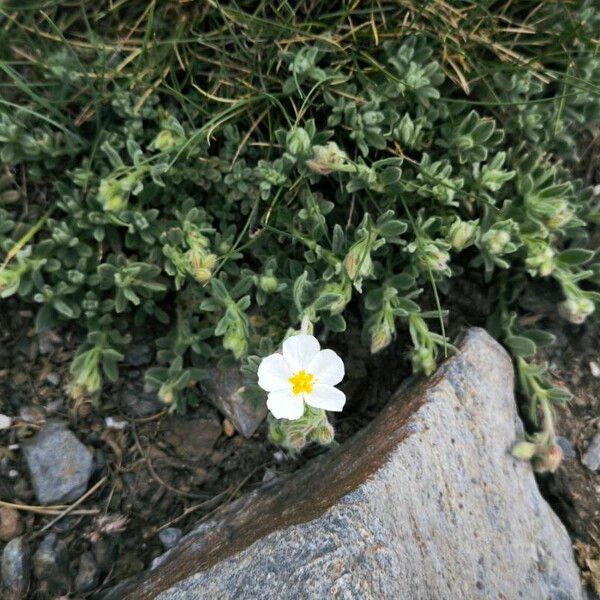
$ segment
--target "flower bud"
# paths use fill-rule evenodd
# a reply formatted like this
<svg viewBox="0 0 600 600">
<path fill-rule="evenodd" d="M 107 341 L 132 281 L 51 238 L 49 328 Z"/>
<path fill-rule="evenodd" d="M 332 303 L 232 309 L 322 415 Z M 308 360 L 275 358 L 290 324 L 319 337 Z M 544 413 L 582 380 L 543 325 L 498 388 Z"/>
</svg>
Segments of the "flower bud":
<svg viewBox="0 0 600 600">
<path fill-rule="evenodd" d="M 370 253 L 369 243 L 367 239 L 362 239 L 355 243 L 349 250 L 344 260 L 344 266 L 349 277 L 353 281 L 359 277 L 364 278 L 371 277 L 374 272 L 374 268 Z"/>
<path fill-rule="evenodd" d="M 413 351 L 411 358 L 414 373 L 421 372 L 428 376 L 434 372 L 436 367 L 436 362 L 430 350 L 426 346 L 421 346 Z"/>
<path fill-rule="evenodd" d="M 173 147 L 176 142 L 172 132 L 168 130 L 162 130 L 156 137 L 154 141 L 154 145 L 157 150 L 167 150 Z"/>
<path fill-rule="evenodd" d="M 118 212 L 126 208 L 127 202 L 123 188 L 119 180 L 115 179 L 103 179 L 100 183 L 98 194 L 98 198 L 105 211 L 114 212 Z"/>
<path fill-rule="evenodd" d="M 568 224 L 572 220 L 574 216 L 572 212 L 568 207 L 565 207 L 558 211 L 557 211 L 546 220 L 546 224 L 549 229 L 554 230 L 559 229 Z"/>
<path fill-rule="evenodd" d="M 535 247 L 530 249 L 530 254 L 525 261 L 526 267 L 530 274 L 534 275 L 538 273 L 540 277 L 545 277 L 551 274 L 554 269 L 554 252 L 550 246 L 546 244 L 540 244 Z"/>
<path fill-rule="evenodd" d="M 313 151 L 314 157 L 305 164 L 313 171 L 320 174 L 325 175 L 337 170 L 345 165 L 347 160 L 347 155 L 338 146 L 335 142 L 330 142 L 324 146 L 317 145 L 313 147 Z"/>
<path fill-rule="evenodd" d="M 531 460 L 535 454 L 536 450 L 536 445 L 533 443 L 524 441 L 515 444 L 511 452 L 514 457 L 520 460 Z"/>
<path fill-rule="evenodd" d="M 87 394 L 87 392 L 84 386 L 80 384 L 72 384 L 69 388 L 69 393 L 72 399 L 76 401 L 79 401 L 85 398 Z"/>
<path fill-rule="evenodd" d="M 553 444 L 544 450 L 543 454 L 535 456 L 532 461 L 532 464 L 535 471 L 539 473 L 544 473 L 546 472 L 553 473 L 557 470 L 561 463 L 563 458 L 563 452 L 560 446 L 556 444 Z"/>
<path fill-rule="evenodd" d="M 456 250 L 461 250 L 467 247 L 473 243 L 475 239 L 478 227 L 478 220 L 470 221 L 463 221 L 458 217 L 451 225 L 448 232 L 448 240 L 453 248 Z"/>
<path fill-rule="evenodd" d="M 321 445 L 328 445 L 332 443 L 335 437 L 335 433 L 333 427 L 328 423 L 326 423 L 312 431 L 310 436 L 312 440 Z"/>
<path fill-rule="evenodd" d="M 448 252 L 433 242 L 425 242 L 419 249 L 418 259 L 420 264 L 425 268 L 438 272 L 443 272 L 447 270 L 450 257 Z"/>
<path fill-rule="evenodd" d="M 168 384 L 164 383 L 160 388 L 158 394 L 159 397 L 165 404 L 170 405 L 174 402 L 175 396 L 172 387 Z"/>
<path fill-rule="evenodd" d="M 384 308 L 384 316 L 379 320 L 374 328 L 371 332 L 371 353 L 374 354 L 386 348 L 392 341 L 395 330 L 393 313 L 392 313 Z"/>
<path fill-rule="evenodd" d="M 392 339 L 392 335 L 389 331 L 381 329 L 377 331 L 372 335 L 371 340 L 371 353 L 374 354 L 380 351 L 385 348 L 391 343 Z"/>
<path fill-rule="evenodd" d="M 217 261 L 217 256 L 207 252 L 202 249 L 196 248 L 188 252 L 189 264 L 189 270 L 197 282 L 205 284 L 210 280 L 212 273 Z"/>
<path fill-rule="evenodd" d="M 306 437 L 303 433 L 295 431 L 288 433 L 287 439 L 285 445 L 287 448 L 293 451 L 300 451 L 305 447 L 307 442 Z"/>
<path fill-rule="evenodd" d="M 277 278 L 272 275 L 261 275 L 259 278 L 259 288 L 263 291 L 267 293 L 272 293 L 276 291 L 279 283 Z"/>
<path fill-rule="evenodd" d="M 558 311 L 561 316 L 573 324 L 582 324 L 590 314 L 594 312 L 595 308 L 594 303 L 589 298 L 581 297 L 571 297 L 559 303 L 558 307 Z"/>
<path fill-rule="evenodd" d="M 308 154 L 311 148 L 311 143 L 310 136 L 304 128 L 300 127 L 297 127 L 288 132 L 286 139 L 287 151 L 294 156 L 300 156 Z"/>
<path fill-rule="evenodd" d="M 219 243 L 218 248 L 218 252 L 222 255 L 226 254 L 230 251 L 232 246 L 230 242 L 224 240 Z"/>
<path fill-rule="evenodd" d="M 230 328 L 225 334 L 223 340 L 223 347 L 232 352 L 235 358 L 239 359 L 246 354 L 248 345 L 244 336 L 239 333 L 235 328 Z"/>
<path fill-rule="evenodd" d="M 507 245 L 511 239 L 510 233 L 504 230 L 491 230 L 484 234 L 482 239 L 486 244 L 490 254 L 497 255 L 503 254 Z"/>
</svg>

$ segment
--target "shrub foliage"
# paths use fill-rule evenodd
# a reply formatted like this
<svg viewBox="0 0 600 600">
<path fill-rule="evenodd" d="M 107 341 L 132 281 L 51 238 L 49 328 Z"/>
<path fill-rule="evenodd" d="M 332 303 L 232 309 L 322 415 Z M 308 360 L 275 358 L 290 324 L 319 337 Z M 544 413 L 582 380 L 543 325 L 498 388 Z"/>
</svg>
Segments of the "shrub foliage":
<svg viewBox="0 0 600 600">
<path fill-rule="evenodd" d="M 487 281 L 492 308 L 490 328 L 516 356 L 523 389 L 532 400 L 532 415 L 569 395 L 548 382 L 543 368 L 530 363 L 538 347 L 553 342 L 552 335 L 526 324 L 518 297 L 533 279 L 553 280 L 563 293 L 555 311 L 573 323 L 582 323 L 598 303 L 599 264 L 589 243 L 591 225 L 600 219 L 590 189 L 572 175 L 588 163 L 600 116 L 600 63 L 593 40 L 600 18 L 591 1 L 494 3 L 376 2 L 221 3 L 118 3 L 109 8 L 26 3 L 1 9 L 0 183 L 0 296 L 16 295 L 37 306 L 37 330 L 73 323 L 87 335 L 72 365 L 74 392 L 98 395 L 105 380 L 114 381 L 134 328 L 159 324 L 157 363 L 145 374 L 164 402 L 181 409 L 196 396 L 188 391 L 209 364 L 230 355 L 250 370 L 303 320 L 321 331 L 344 332 L 349 306 L 361 310 L 365 341 L 375 353 L 391 343 L 398 328 L 409 329 L 413 370 L 430 374 L 448 347 L 444 329 L 444 300 L 457 276 Z M 419 302 L 425 289 L 436 298 L 436 310 L 424 310 Z"/>
</svg>

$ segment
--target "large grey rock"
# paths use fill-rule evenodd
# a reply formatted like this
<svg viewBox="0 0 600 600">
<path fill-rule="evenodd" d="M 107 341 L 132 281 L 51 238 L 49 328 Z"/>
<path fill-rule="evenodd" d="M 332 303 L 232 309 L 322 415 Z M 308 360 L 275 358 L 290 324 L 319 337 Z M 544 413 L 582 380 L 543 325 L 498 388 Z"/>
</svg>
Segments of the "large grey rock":
<svg viewBox="0 0 600 600">
<path fill-rule="evenodd" d="M 515 409 L 512 365 L 505 351 L 482 330 L 470 330 L 457 355 L 446 362 L 433 377 L 414 388 L 401 390 L 379 416 L 351 441 L 313 461 L 287 481 L 280 481 L 240 499 L 180 541 L 177 547 L 166 554 L 155 569 L 115 591 L 110 598 L 177 600 L 220 599 L 457 599 L 480 598 L 579 600 L 583 595 L 567 532 L 539 493 L 530 465 L 511 458 L 510 447 L 523 430 Z"/>
<path fill-rule="evenodd" d="M 38 501 L 42 504 L 49 504 L 74 501 L 85 492 L 92 472 L 93 455 L 61 421 L 49 421 L 34 437 L 23 444 L 23 450 L 30 473 L 34 490 Z"/>
</svg>

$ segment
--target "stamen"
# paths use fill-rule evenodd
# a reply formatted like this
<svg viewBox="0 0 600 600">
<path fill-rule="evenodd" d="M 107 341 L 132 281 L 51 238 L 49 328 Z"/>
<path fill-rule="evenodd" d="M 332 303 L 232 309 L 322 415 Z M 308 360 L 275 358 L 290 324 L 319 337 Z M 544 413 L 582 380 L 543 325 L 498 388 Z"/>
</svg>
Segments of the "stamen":
<svg viewBox="0 0 600 600">
<path fill-rule="evenodd" d="M 289 379 L 289 380 L 292 385 L 293 394 L 297 395 L 303 393 L 311 393 L 313 389 L 314 376 L 311 374 L 303 370 L 301 370 Z"/>
</svg>

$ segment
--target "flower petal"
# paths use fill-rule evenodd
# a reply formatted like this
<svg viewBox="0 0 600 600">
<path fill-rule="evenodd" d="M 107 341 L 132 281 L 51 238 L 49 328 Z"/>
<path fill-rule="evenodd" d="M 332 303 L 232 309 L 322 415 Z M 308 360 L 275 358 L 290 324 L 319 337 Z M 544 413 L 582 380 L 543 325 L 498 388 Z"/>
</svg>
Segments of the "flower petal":
<svg viewBox="0 0 600 600">
<path fill-rule="evenodd" d="M 325 410 L 338 412 L 342 410 L 346 401 L 346 397 L 344 393 L 333 386 L 320 384 L 314 386 L 312 394 L 306 394 L 304 398 L 307 404 L 315 408 L 320 408 Z"/>
<path fill-rule="evenodd" d="M 291 385 L 289 381 L 291 374 L 282 354 L 273 354 L 263 359 L 258 369 L 258 383 L 260 387 L 269 392 L 277 390 L 287 389 L 291 389 Z"/>
<path fill-rule="evenodd" d="M 267 400 L 267 407 L 275 418 L 279 419 L 283 418 L 293 420 L 299 419 L 304 414 L 304 403 L 301 396 L 295 395 L 290 391 L 284 390 L 280 390 L 269 393 Z"/>
<path fill-rule="evenodd" d="M 283 356 L 290 370 L 294 372 L 305 369 L 310 363 L 314 357 L 318 354 L 320 347 L 318 340 L 314 336 L 303 334 L 299 334 L 287 338 L 283 343 Z"/>
<path fill-rule="evenodd" d="M 315 378 L 318 384 L 336 385 L 342 381 L 345 373 L 343 361 L 333 350 L 327 349 L 319 352 L 313 359 L 307 369 Z"/>
</svg>

